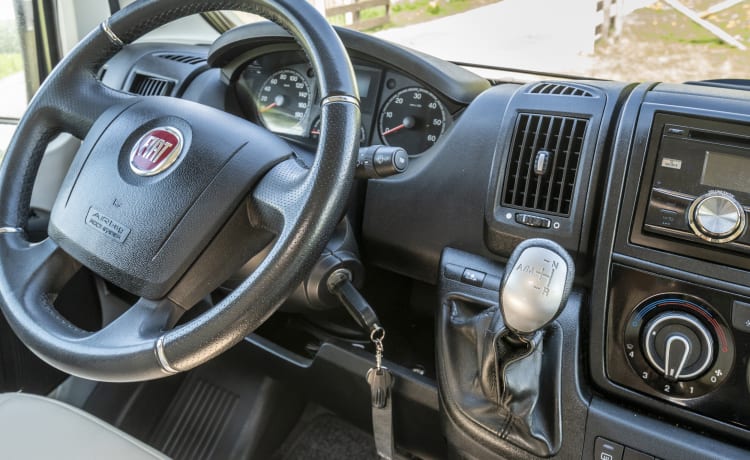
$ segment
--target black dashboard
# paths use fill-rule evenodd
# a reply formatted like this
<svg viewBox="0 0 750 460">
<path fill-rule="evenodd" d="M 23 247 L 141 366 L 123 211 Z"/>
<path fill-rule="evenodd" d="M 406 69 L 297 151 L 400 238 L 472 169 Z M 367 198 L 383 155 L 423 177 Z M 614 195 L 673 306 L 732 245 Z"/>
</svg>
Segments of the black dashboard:
<svg viewBox="0 0 750 460">
<path fill-rule="evenodd" d="M 358 33 L 338 29 L 353 62 L 362 102 L 361 145 L 385 144 L 404 148 L 412 158 L 406 173 L 358 187 L 352 202 L 354 225 L 365 264 L 418 284 L 441 304 L 457 296 L 486 306 L 495 303 L 506 260 L 519 242 L 534 237 L 552 239 L 569 251 L 576 263 L 575 295 L 560 320 L 564 338 L 561 394 L 564 425 L 557 458 L 601 458 L 603 439 L 623 451 L 629 447 L 650 458 L 746 458 L 750 432 L 750 267 L 750 91 L 701 85 L 571 81 L 549 81 L 521 84 L 487 80 L 454 65 Z M 132 44 L 108 63 L 101 78 L 112 87 L 139 94 L 181 97 L 214 106 L 261 125 L 285 138 L 300 156 L 312 155 L 321 126 L 316 80 L 304 55 L 284 31 L 267 23 L 234 28 L 211 45 Z M 436 375 L 421 380 L 435 396 L 427 406 L 441 414 L 448 444 L 476 456 L 529 456 L 446 409 Z M 402 435 L 416 453 L 435 454 L 415 436 Z"/>
</svg>

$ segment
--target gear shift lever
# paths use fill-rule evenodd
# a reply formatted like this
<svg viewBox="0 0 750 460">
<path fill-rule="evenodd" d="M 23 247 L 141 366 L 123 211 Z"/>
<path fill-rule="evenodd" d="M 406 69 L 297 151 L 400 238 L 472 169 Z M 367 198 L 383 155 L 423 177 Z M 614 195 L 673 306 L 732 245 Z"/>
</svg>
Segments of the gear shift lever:
<svg viewBox="0 0 750 460">
<path fill-rule="evenodd" d="M 480 438 L 487 446 L 507 448 L 506 442 L 537 457 L 551 457 L 560 451 L 562 444 L 562 398 L 563 328 L 554 322 L 568 302 L 572 287 L 575 271 L 573 260 L 559 244 L 544 239 L 530 239 L 518 245 L 509 258 L 498 294 L 498 305 L 489 307 L 475 304 L 460 298 L 449 299 L 440 310 L 438 344 L 439 385 L 452 420 L 460 420 L 473 434 L 480 433 L 474 426 L 482 427 Z"/>
<path fill-rule="evenodd" d="M 565 306 L 572 287 L 575 271 L 574 264 L 569 254 L 557 243 L 544 239 L 529 239 L 518 245 L 510 256 L 500 290 L 500 309 L 506 327 L 519 338 L 526 337 L 543 328 L 553 321 Z"/>
</svg>

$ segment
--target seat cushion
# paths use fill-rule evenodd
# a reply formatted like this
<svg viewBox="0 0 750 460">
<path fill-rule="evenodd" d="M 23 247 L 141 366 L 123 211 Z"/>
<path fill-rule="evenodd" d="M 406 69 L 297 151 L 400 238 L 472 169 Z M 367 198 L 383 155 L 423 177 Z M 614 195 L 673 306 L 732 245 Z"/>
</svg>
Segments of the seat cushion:
<svg viewBox="0 0 750 460">
<path fill-rule="evenodd" d="M 163 454 L 91 415 L 78 409 L 58 401 L 43 397 L 18 393 L 0 394 L 0 459 L 127 459 L 131 460 L 150 459 L 166 459 Z"/>
</svg>

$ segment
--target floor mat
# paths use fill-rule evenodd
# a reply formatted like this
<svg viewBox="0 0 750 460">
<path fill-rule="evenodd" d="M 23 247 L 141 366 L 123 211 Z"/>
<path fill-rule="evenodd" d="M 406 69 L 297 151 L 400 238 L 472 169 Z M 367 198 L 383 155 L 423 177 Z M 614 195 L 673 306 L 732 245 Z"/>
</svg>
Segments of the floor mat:
<svg viewBox="0 0 750 460">
<path fill-rule="evenodd" d="M 353 459 L 370 460 L 378 460 L 373 438 L 368 434 L 330 413 L 323 413 L 301 423 L 290 435 L 276 456 L 276 460 L 349 460 Z"/>
<path fill-rule="evenodd" d="M 226 389 L 202 379 L 190 377 L 182 386 L 155 433 L 151 444 L 171 458 L 189 460 L 197 460 L 207 458 L 213 455 L 219 440 L 239 401 L 239 397 Z"/>
<path fill-rule="evenodd" d="M 269 459 L 275 454 L 300 420 L 307 403 L 303 395 L 285 383 L 277 381 L 248 365 L 246 352 L 236 346 L 217 358 L 187 373 L 153 381 L 131 384 L 99 383 L 91 390 L 79 378 L 57 392 L 61 398 L 76 403 L 77 406 L 160 450 L 176 460 L 214 460 Z"/>
<path fill-rule="evenodd" d="M 189 460 L 268 459 L 277 451 L 299 420 L 305 406 L 305 398 L 285 385 L 253 370 L 246 362 L 246 355 L 234 349 L 189 373 L 153 431 L 147 440 L 150 444 L 176 460 Z"/>
</svg>

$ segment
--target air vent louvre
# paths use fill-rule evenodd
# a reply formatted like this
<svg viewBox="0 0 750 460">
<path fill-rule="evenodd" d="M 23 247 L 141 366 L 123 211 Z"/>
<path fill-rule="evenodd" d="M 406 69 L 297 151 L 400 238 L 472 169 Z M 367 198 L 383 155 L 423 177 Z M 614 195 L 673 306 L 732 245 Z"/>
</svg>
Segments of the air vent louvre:
<svg viewBox="0 0 750 460">
<path fill-rule="evenodd" d="M 587 97 L 593 97 L 592 93 L 581 88 L 572 85 L 557 83 L 539 83 L 530 89 L 528 92 L 532 94 L 540 94 L 561 95 Z"/>
<path fill-rule="evenodd" d="M 587 125 L 587 119 L 556 116 L 521 113 L 517 120 L 506 171 L 503 204 L 567 217 L 570 212 L 578 169 Z"/>
<path fill-rule="evenodd" d="M 159 54 L 158 57 L 169 60 L 182 63 L 193 65 L 203 64 L 207 62 L 206 58 L 199 56 L 191 55 L 169 54 Z"/>
<path fill-rule="evenodd" d="M 136 74 L 131 84 L 129 92 L 135 94 L 146 96 L 150 96 L 169 95 L 174 85 L 174 82 L 165 79 L 141 74 Z"/>
</svg>

